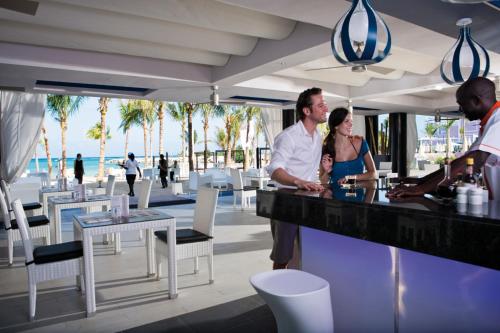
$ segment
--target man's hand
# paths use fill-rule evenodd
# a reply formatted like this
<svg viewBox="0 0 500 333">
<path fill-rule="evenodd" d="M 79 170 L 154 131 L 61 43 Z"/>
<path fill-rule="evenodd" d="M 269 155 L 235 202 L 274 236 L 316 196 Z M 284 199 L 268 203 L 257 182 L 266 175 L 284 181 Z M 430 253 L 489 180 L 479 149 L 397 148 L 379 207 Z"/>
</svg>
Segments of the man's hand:
<svg viewBox="0 0 500 333">
<path fill-rule="evenodd" d="M 312 182 L 301 180 L 295 180 L 294 182 L 296 186 L 300 189 L 303 189 L 309 191 L 323 191 L 324 189 L 324 187 L 319 183 Z"/>
<path fill-rule="evenodd" d="M 418 186 L 409 187 L 401 186 L 397 187 L 392 190 L 391 190 L 385 195 L 389 198 L 398 198 L 407 197 L 424 196 L 425 192 L 417 185 Z"/>
</svg>

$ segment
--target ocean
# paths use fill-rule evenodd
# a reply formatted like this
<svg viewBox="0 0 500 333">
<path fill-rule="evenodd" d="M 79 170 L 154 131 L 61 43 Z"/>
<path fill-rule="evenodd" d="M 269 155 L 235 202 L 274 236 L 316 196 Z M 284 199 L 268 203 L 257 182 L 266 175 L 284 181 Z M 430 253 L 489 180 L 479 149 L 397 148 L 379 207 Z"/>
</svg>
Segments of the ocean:
<svg viewBox="0 0 500 333">
<path fill-rule="evenodd" d="M 98 168 L 99 157 L 83 157 L 83 161 L 85 173 L 88 176 L 97 176 Z M 105 157 L 104 169 L 111 168 L 119 168 L 117 164 L 118 161 L 123 162 L 123 156 L 113 156 L 111 157 Z M 39 171 L 48 171 L 47 158 L 38 158 L 39 167 Z M 58 172 L 58 166 L 59 158 L 52 158 L 52 162 L 53 168 L 52 174 L 54 177 Z M 32 159 L 27 167 L 26 171 L 32 172 L 36 172 L 36 164 L 35 159 Z M 75 157 L 71 157 L 66 159 L 67 168 L 72 170 L 73 168 Z M 142 162 L 144 156 L 135 156 L 140 161 L 138 162 Z M 159 160 L 159 156 L 155 156 L 155 163 Z M 178 157 L 176 156 L 169 156 L 169 160 Z M 141 170 L 144 166 L 140 164 Z"/>
</svg>

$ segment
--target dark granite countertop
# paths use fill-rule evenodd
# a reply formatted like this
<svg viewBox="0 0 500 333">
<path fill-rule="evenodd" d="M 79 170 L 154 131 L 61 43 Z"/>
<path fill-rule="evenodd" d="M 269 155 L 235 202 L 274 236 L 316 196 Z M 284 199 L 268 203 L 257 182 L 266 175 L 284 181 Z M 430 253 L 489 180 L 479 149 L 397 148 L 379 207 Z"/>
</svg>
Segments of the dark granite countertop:
<svg viewBox="0 0 500 333">
<path fill-rule="evenodd" d="M 376 182 L 358 183 L 357 189 L 351 190 L 336 187 L 327 189 L 321 193 L 304 191 L 293 189 L 282 189 L 271 191 L 259 190 L 257 196 L 257 215 L 300 225 L 354 238 L 396 247 L 493 269 L 500 270 L 500 202 L 490 202 L 478 207 L 468 206 L 464 212 L 455 204 L 446 204 L 430 196 L 395 201 L 391 201 L 385 197 L 386 191 L 377 188 Z"/>
</svg>

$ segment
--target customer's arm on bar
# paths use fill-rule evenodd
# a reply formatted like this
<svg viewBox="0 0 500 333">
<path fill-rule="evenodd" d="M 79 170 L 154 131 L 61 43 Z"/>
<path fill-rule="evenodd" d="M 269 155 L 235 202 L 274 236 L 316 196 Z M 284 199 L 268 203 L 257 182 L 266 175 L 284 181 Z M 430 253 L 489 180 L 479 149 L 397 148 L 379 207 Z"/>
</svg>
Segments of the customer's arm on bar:
<svg viewBox="0 0 500 333">
<path fill-rule="evenodd" d="M 399 188 L 392 191 L 387 195 L 390 197 L 419 196 L 434 191 L 437 185 L 444 177 L 444 170 L 442 168 L 422 178 L 416 186 L 405 188 Z M 459 158 L 456 159 L 451 162 L 451 177 L 452 179 L 456 178 L 459 173 L 463 173 L 466 167 L 466 158 L 474 158 L 474 169 L 477 173 L 485 163 L 490 154 L 486 152 L 478 150 L 475 150 L 467 153 Z"/>
<path fill-rule="evenodd" d="M 271 158 L 271 162 L 267 168 L 268 173 L 271 175 L 271 179 L 283 185 L 290 186 L 296 186 L 300 189 L 304 189 L 312 191 L 322 191 L 323 187 L 317 183 L 304 180 L 289 174 L 285 169 L 290 158 L 294 156 L 295 152 L 294 140 L 285 132 L 281 132 L 275 139 L 274 148 Z"/>
<path fill-rule="evenodd" d="M 291 175 L 286 172 L 283 168 L 278 168 L 271 174 L 271 179 L 283 185 L 296 186 L 300 189 L 305 189 L 311 191 L 321 191 L 324 189 L 322 185 L 314 182 L 307 181 Z"/>
</svg>

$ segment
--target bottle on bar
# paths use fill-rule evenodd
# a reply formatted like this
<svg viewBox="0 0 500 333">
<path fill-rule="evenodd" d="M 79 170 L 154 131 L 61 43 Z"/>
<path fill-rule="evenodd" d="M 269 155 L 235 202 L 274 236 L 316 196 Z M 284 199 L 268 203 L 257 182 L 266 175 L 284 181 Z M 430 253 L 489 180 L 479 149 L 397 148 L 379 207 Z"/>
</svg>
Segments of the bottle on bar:
<svg viewBox="0 0 500 333">
<path fill-rule="evenodd" d="M 477 187 L 477 182 L 474 176 L 474 159 L 472 158 L 467 158 L 466 161 L 467 164 L 464 177 L 463 180 L 465 186 L 473 187 Z"/>
<path fill-rule="evenodd" d="M 444 199 L 450 199 L 455 197 L 456 195 L 456 186 L 452 179 L 451 178 L 451 169 L 450 160 L 447 158 L 445 158 L 444 172 L 444 176 L 443 180 L 439 183 L 438 183 L 436 191 L 439 196 Z"/>
</svg>

